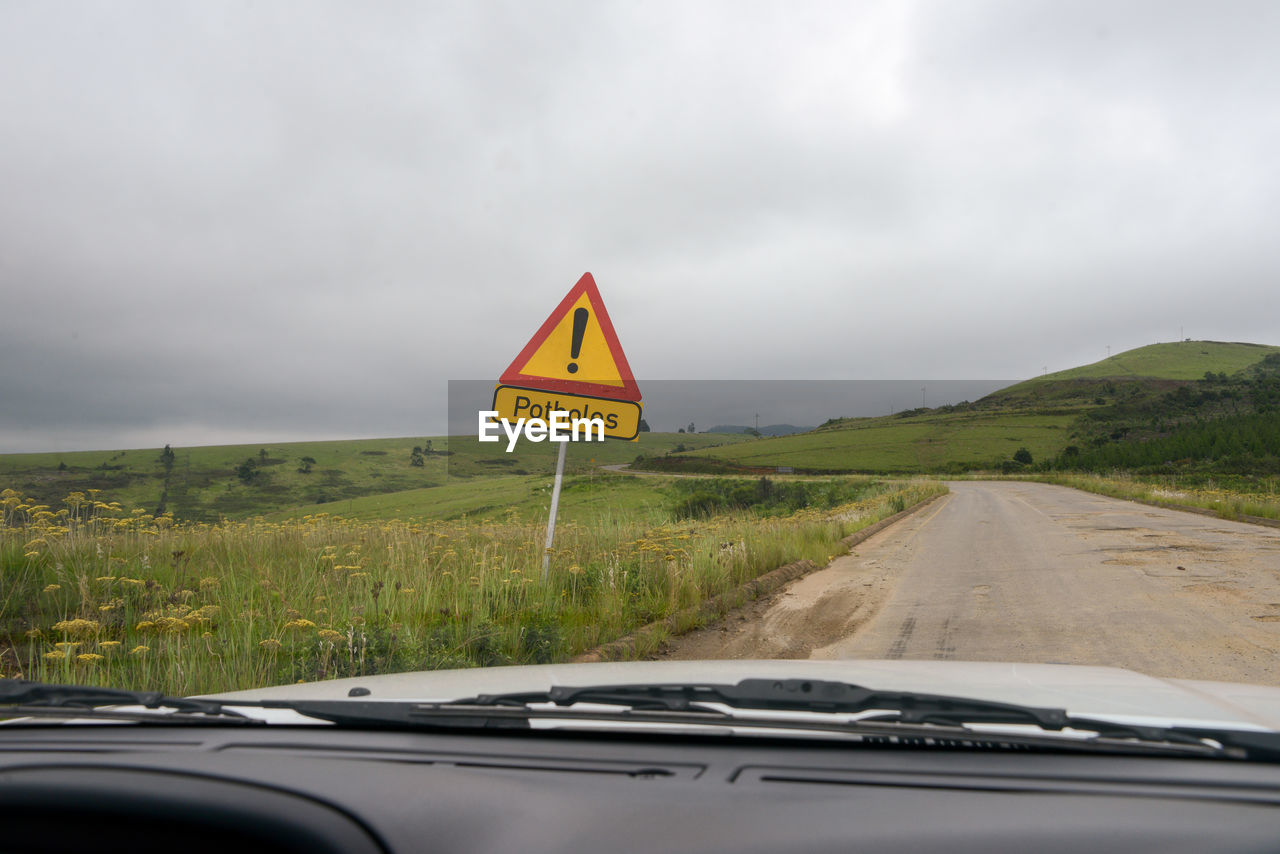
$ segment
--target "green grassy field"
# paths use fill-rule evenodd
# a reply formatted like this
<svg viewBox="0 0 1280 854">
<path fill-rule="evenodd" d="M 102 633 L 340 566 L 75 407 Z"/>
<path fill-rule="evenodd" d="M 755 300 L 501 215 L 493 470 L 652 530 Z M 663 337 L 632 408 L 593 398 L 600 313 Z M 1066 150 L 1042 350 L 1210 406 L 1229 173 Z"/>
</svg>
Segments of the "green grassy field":
<svg viewBox="0 0 1280 854">
<path fill-rule="evenodd" d="M 1026 448 L 1037 462 L 1057 456 L 1067 446 L 1089 432 L 1079 419 L 1115 403 L 1130 407 L 1156 399 L 1180 385 L 1201 379 L 1208 372 L 1231 375 L 1249 368 L 1280 347 L 1247 344 L 1192 341 L 1149 346 L 1118 354 L 1101 362 L 1019 383 L 967 405 L 916 410 L 886 417 L 840 419 L 808 433 L 680 454 L 724 461 L 747 467 L 789 466 L 798 470 L 904 473 L 950 472 L 999 468 L 1020 448 Z"/>
<path fill-rule="evenodd" d="M 849 420 L 837 428 L 700 451 L 696 455 L 727 460 L 745 466 L 791 466 L 798 470 L 905 473 L 942 470 L 948 467 L 983 468 L 1010 457 L 1020 448 L 1026 448 L 1037 458 L 1057 453 L 1064 446 L 1073 415 L 1053 414 L 962 412 L 930 412 L 906 417 L 895 416 Z"/>
<path fill-rule="evenodd" d="M 455 519 L 464 517 L 475 520 L 546 518 L 553 477 L 549 474 L 520 476 L 512 475 L 450 481 L 442 486 L 357 498 L 329 505 L 294 508 L 267 515 L 272 520 L 300 519 L 318 512 L 336 513 L 344 518 L 358 520 L 400 519 L 407 520 Z M 591 473 L 567 476 L 562 490 L 559 518 L 583 521 L 604 519 L 620 513 L 639 514 L 650 519 L 663 507 L 667 497 L 663 491 L 672 481 L 665 478 L 643 478 L 597 471 Z"/>
<path fill-rule="evenodd" d="M 494 501 L 502 501 L 501 484 L 495 487 L 488 480 L 546 474 L 555 470 L 556 446 L 521 442 L 512 454 L 504 452 L 505 444 L 480 443 L 473 437 L 409 438 L 175 448 L 172 467 L 167 473 L 158 449 L 0 455 L 0 489 L 11 488 L 45 503 L 59 502 L 70 492 L 98 489 L 126 506 L 173 512 L 179 519 L 202 521 L 247 517 L 289 508 L 331 505 L 334 512 L 350 506 L 351 500 L 369 496 L 384 496 L 476 481 L 486 485 L 450 491 L 435 499 L 423 494 L 417 505 L 452 502 L 458 493 L 494 492 Z M 747 439 L 741 435 L 644 433 L 637 442 L 610 441 L 574 446 L 568 457 L 567 472 L 594 471 L 599 465 L 629 462 L 639 453 L 662 454 L 681 446 L 698 449 Z M 249 482 L 239 478 L 236 467 L 253 460 Z M 421 467 L 410 464 L 413 447 L 424 448 Z M 456 512 L 468 511 L 465 500 Z"/>
</svg>

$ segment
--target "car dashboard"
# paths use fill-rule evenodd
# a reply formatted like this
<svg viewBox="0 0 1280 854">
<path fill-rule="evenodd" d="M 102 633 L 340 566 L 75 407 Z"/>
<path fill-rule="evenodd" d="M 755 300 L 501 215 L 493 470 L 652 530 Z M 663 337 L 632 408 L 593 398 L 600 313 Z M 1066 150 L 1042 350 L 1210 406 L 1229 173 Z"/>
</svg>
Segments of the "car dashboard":
<svg viewBox="0 0 1280 854">
<path fill-rule="evenodd" d="M 216 727 L 67 725 L 0 728 L 0 851 L 165 851 L 388 852 L 688 852 L 969 851 L 1280 851 L 1280 766 L 1275 764 L 1029 751 L 979 743 L 967 747 L 877 746 L 811 740 L 606 733 L 358 730 L 326 726 Z"/>
</svg>

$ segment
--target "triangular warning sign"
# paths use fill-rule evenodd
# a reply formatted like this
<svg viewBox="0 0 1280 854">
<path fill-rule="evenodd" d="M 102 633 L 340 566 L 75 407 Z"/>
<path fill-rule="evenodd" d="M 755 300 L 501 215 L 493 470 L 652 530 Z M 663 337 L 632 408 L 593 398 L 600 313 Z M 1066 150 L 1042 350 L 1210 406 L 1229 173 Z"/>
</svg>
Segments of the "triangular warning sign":
<svg viewBox="0 0 1280 854">
<path fill-rule="evenodd" d="M 639 401 L 641 396 L 591 273 L 585 273 L 559 304 L 501 376 L 500 383 L 507 385 L 622 400 Z"/>
</svg>

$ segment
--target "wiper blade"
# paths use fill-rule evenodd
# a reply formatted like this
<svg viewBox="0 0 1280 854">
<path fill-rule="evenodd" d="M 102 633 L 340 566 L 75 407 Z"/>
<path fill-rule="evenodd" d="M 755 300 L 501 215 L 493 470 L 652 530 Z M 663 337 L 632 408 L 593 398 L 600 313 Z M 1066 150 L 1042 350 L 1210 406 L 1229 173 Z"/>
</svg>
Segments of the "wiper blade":
<svg viewBox="0 0 1280 854">
<path fill-rule="evenodd" d="M 290 710 L 305 716 L 327 721 L 342 726 L 399 728 L 425 726 L 445 728 L 487 729 L 529 729 L 530 712 L 522 708 L 476 708 L 463 704 L 392 701 L 315 700 L 293 701 L 266 700 L 241 703 L 246 706 Z"/>
<path fill-rule="evenodd" d="M 1034 707 L 926 693 L 881 691 L 847 683 L 819 680 L 745 679 L 736 684 L 641 684 L 581 687 L 556 686 L 547 691 L 484 695 L 457 701 L 461 705 L 486 706 L 519 706 L 535 703 L 552 703 L 563 706 L 584 703 L 616 705 L 639 710 L 685 711 L 699 710 L 711 703 L 739 709 L 814 712 L 819 713 L 857 713 L 872 710 L 884 710 L 892 715 L 875 716 L 872 720 L 895 720 L 905 723 L 1012 723 L 1033 724 L 1045 729 L 1062 729 L 1070 720 L 1065 710 Z"/>
<path fill-rule="evenodd" d="M 94 717 L 108 719 L 172 722 L 176 721 L 260 724 L 265 722 L 245 715 L 214 700 L 167 696 L 159 692 L 134 691 L 94 686 L 53 684 L 21 679 L 9 680 L 0 680 L 0 709 L 9 714 L 48 717 Z M 140 706 L 150 710 L 170 709 L 174 711 L 162 714 L 101 709 L 110 706 Z"/>
<path fill-rule="evenodd" d="M 484 695 L 457 701 L 458 706 L 483 707 L 525 707 L 531 704 L 550 703 L 561 707 L 582 704 L 618 705 L 633 711 L 664 712 L 710 712 L 716 705 L 745 710 L 848 714 L 877 711 L 848 723 L 848 729 L 875 724 L 905 725 L 912 728 L 932 726 L 954 728 L 972 725 L 1030 725 L 1049 732 L 1072 730 L 1095 734 L 1083 742 L 1106 742 L 1110 747 L 1129 742 L 1178 746 L 1214 754 L 1280 760 L 1280 736 L 1270 733 L 1129 724 L 1069 715 L 1065 709 L 1038 707 L 938 694 L 877 690 L 843 682 L 795 679 L 746 679 L 734 684 L 641 684 L 578 687 L 558 686 L 545 691 Z"/>
</svg>

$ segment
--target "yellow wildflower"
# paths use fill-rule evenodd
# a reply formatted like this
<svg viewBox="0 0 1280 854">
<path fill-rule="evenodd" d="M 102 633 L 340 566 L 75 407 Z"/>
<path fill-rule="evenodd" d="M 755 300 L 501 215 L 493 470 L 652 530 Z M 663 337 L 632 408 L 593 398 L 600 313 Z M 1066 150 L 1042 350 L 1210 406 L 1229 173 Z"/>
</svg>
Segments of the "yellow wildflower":
<svg viewBox="0 0 1280 854">
<path fill-rule="evenodd" d="M 285 623 L 284 628 L 289 629 L 293 629 L 304 630 L 314 628 L 316 624 L 312 621 L 302 618 L 298 618 Z"/>
<path fill-rule="evenodd" d="M 220 611 L 220 606 L 212 604 L 201 607 L 184 615 L 183 619 L 191 623 L 195 624 L 203 622 L 211 622 L 213 617 L 216 617 Z"/>
<path fill-rule="evenodd" d="M 100 628 L 100 624 L 96 621 L 77 618 L 78 619 L 60 621 L 53 626 L 53 630 L 59 632 L 72 636 L 81 637 L 96 634 Z"/>
<path fill-rule="evenodd" d="M 331 642 L 336 642 L 342 639 L 344 637 L 341 633 L 331 629 L 323 629 L 318 632 L 318 636 L 323 640 Z"/>
<path fill-rule="evenodd" d="M 267 639 L 259 642 L 259 647 L 266 651 L 273 652 L 278 650 L 283 646 L 279 640 L 272 638 Z"/>
<path fill-rule="evenodd" d="M 66 656 L 63 652 L 47 652 L 42 656 L 47 660 L 64 660 Z"/>
<path fill-rule="evenodd" d="M 131 655 L 142 655 L 150 651 L 150 647 L 143 645 L 136 645 L 130 652 Z"/>
<path fill-rule="evenodd" d="M 104 656 L 96 653 L 85 653 L 77 656 L 76 661 L 83 664 L 91 664 L 104 659 Z"/>
</svg>

